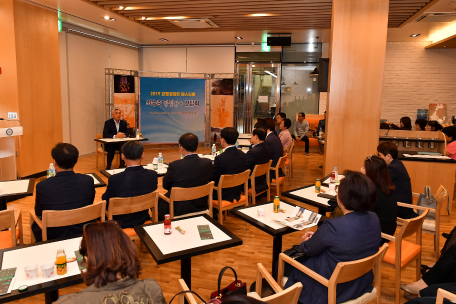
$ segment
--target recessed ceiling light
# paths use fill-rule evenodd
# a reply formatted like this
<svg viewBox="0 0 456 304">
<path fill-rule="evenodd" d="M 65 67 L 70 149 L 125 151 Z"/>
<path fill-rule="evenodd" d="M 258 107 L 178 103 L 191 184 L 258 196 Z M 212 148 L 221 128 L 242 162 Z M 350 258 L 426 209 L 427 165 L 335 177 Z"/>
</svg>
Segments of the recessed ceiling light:
<svg viewBox="0 0 456 304">
<path fill-rule="evenodd" d="M 271 14 L 259 13 L 255 14 L 251 14 L 250 16 L 257 17 L 267 16 L 271 16 Z"/>
<path fill-rule="evenodd" d="M 147 18 L 145 17 L 140 18 L 143 20 L 144 20 Z"/>
<path fill-rule="evenodd" d="M 420 35 L 421 34 L 414 34 L 410 35 L 410 37 L 416 37 Z"/>
<path fill-rule="evenodd" d="M 234 38 L 236 39 L 244 39 L 242 37 L 238 36 L 236 37 Z"/>
<path fill-rule="evenodd" d="M 165 41 L 170 41 L 168 39 L 164 38 L 160 38 L 159 40 L 167 42 Z"/>
<path fill-rule="evenodd" d="M 184 19 L 187 17 L 181 16 L 176 16 L 172 17 L 165 17 L 162 19 Z"/>
<path fill-rule="evenodd" d="M 123 6 L 119 6 L 120 11 L 121 10 L 125 8 Z"/>
<path fill-rule="evenodd" d="M 105 20 L 109 20 L 111 18 L 109 16 L 105 16 L 103 17 Z"/>
<path fill-rule="evenodd" d="M 103 19 L 109 21 L 113 21 L 117 20 L 108 16 L 103 16 L 105 17 L 100 17 Z"/>
<path fill-rule="evenodd" d="M 445 45 L 444 47 L 446 47 Z"/>
</svg>

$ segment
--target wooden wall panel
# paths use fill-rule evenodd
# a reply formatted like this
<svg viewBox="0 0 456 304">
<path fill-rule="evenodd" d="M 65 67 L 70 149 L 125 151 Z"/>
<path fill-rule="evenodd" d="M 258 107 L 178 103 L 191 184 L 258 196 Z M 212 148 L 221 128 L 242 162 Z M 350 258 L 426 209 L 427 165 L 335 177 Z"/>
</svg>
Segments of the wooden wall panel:
<svg viewBox="0 0 456 304">
<path fill-rule="evenodd" d="M 378 142 L 382 97 L 384 64 L 385 60 L 389 0 L 368 1 L 362 0 L 333 0 L 330 51 L 329 88 L 327 108 L 327 118 L 325 152 L 325 173 L 329 173 L 335 165 L 341 173 L 344 169 L 359 170 L 365 157 L 375 152 Z"/>
<path fill-rule="evenodd" d="M 57 14 L 53 12 L 16 0 L 14 0 L 14 16 L 16 47 L 16 54 L 18 86 L 19 113 L 24 129 L 24 135 L 20 137 L 19 160 L 18 164 L 21 176 L 31 175 L 46 170 L 52 160 L 50 153 L 53 146 L 62 140 L 62 122 L 59 55 L 58 22 Z"/>
</svg>

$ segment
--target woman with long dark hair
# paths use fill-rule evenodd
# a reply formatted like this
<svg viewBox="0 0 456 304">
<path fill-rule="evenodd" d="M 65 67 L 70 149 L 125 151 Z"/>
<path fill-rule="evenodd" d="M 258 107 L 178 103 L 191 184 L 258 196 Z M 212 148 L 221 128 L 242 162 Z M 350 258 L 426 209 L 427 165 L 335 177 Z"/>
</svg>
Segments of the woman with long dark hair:
<svg viewBox="0 0 456 304">
<path fill-rule="evenodd" d="M 400 130 L 412 130 L 411 119 L 408 117 L 402 117 L 400 120 L 400 126 L 394 125 L 396 124 L 391 124 L 391 128 L 393 129 Z"/>
</svg>

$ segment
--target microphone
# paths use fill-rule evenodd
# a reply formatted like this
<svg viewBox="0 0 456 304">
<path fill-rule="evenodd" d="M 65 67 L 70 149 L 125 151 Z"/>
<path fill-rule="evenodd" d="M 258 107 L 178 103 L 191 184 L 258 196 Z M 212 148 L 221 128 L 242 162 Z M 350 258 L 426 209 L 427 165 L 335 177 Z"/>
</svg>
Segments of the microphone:
<svg viewBox="0 0 456 304">
<path fill-rule="evenodd" d="M 389 128 L 384 137 L 387 137 L 389 132 L 391 129 L 391 125 L 389 125 Z"/>
</svg>

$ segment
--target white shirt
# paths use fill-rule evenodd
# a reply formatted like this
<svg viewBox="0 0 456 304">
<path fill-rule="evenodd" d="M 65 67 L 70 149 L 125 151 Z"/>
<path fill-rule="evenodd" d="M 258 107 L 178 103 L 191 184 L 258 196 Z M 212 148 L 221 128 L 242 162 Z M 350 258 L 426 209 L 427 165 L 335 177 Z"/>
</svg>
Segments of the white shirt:
<svg viewBox="0 0 456 304">
<path fill-rule="evenodd" d="M 268 133 L 267 134 L 266 139 L 269 135 L 270 134 L 273 132 L 271 131 Z"/>
<path fill-rule="evenodd" d="M 114 119 L 114 121 L 116 126 L 117 134 L 119 131 L 120 123 L 120 119 L 117 123 Z M 114 139 L 116 135 L 114 135 L 113 137 Z"/>
<path fill-rule="evenodd" d="M 224 153 L 226 149 L 233 147 L 235 147 L 235 145 L 231 145 L 229 146 L 228 146 L 224 149 L 223 150 Z"/>
</svg>

